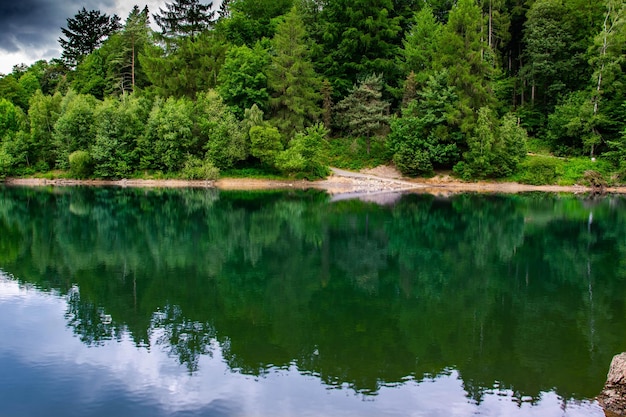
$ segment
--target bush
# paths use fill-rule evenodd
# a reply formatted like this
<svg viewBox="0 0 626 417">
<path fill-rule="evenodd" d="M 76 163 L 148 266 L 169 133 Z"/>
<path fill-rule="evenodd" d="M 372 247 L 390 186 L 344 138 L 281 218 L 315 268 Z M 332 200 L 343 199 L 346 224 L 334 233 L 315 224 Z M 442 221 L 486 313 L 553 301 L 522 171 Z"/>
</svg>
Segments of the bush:
<svg viewBox="0 0 626 417">
<path fill-rule="evenodd" d="M 69 160 L 70 172 L 73 177 L 78 178 L 85 178 L 89 177 L 92 173 L 93 165 L 93 161 L 90 155 L 87 151 L 79 150 L 74 152 L 69 155 Z"/>
<path fill-rule="evenodd" d="M 219 169 L 213 165 L 209 160 L 202 160 L 199 158 L 191 156 L 187 159 L 181 173 L 182 177 L 188 180 L 216 180 L 219 176 Z"/>
<path fill-rule="evenodd" d="M 519 177 L 519 182 L 532 185 L 540 185 L 555 184 L 559 173 L 560 164 L 558 159 L 553 157 L 535 156 L 537 157 L 530 157 L 520 165 L 521 171 Z"/>
</svg>

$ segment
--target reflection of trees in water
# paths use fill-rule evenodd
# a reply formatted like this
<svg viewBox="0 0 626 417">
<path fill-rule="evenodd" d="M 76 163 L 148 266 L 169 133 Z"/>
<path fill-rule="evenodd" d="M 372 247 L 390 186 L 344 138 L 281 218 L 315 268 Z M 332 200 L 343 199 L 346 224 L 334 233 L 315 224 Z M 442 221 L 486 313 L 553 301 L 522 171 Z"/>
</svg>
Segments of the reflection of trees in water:
<svg viewBox="0 0 626 417">
<path fill-rule="evenodd" d="M 194 373 L 200 357 L 211 353 L 219 342 L 230 368 L 257 375 L 274 366 L 297 365 L 301 372 L 315 374 L 331 385 L 347 384 L 360 391 L 375 393 L 381 385 L 446 372 L 453 365 L 461 374 L 468 394 L 479 402 L 485 390 L 498 380 L 502 388 L 534 397 L 555 387 L 561 396 L 593 396 L 600 389 L 611 355 L 626 348 L 617 328 L 625 319 L 623 262 L 626 257 L 626 227 L 622 199 L 601 200 L 591 208 L 577 198 L 540 195 L 502 197 L 463 195 L 449 200 L 409 194 L 391 208 L 349 200 L 328 205 L 326 195 L 313 192 L 265 193 L 218 193 L 205 190 L 163 190 L 159 191 L 104 189 L 45 190 L 1 188 L 0 195 L 0 267 L 23 280 L 68 294 L 68 323 L 86 344 L 99 344 L 127 332 L 140 347 L 155 342 Z M 588 222 L 590 209 L 594 214 L 592 228 Z"/>
<path fill-rule="evenodd" d="M 214 329 L 207 323 L 203 323 L 187 320 L 179 306 L 166 306 L 163 310 L 154 314 L 152 325 L 153 329 L 158 329 L 159 333 L 156 344 L 163 346 L 170 356 L 178 358 L 181 364 L 185 365 L 190 373 L 197 371 L 199 359 L 201 355 L 207 355 L 211 356 L 214 349 L 215 333 Z"/>
</svg>

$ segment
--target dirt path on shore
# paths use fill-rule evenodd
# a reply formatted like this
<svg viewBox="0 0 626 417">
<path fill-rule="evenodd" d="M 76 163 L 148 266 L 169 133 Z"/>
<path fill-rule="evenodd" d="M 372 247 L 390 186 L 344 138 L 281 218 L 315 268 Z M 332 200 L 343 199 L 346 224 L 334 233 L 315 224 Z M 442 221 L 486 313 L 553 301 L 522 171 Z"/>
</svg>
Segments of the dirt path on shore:
<svg viewBox="0 0 626 417">
<path fill-rule="evenodd" d="M 15 186 L 106 186 L 156 188 L 215 188 L 225 190 L 313 189 L 323 190 L 334 196 L 343 195 L 347 197 L 372 194 L 377 195 L 388 193 L 410 192 L 443 195 L 467 192 L 494 193 L 515 193 L 536 191 L 547 192 L 586 193 L 591 192 L 591 188 L 580 185 L 568 186 L 534 186 L 508 182 L 463 182 L 444 173 L 430 178 L 404 178 L 395 168 L 388 166 L 381 166 L 354 172 L 331 167 L 332 173 L 327 179 L 317 181 L 295 180 L 277 180 L 234 178 L 224 178 L 214 181 L 158 180 L 144 180 L 124 179 L 115 181 L 101 180 L 71 180 L 63 179 L 11 178 L 6 180 L 5 184 Z M 605 192 L 626 194 L 626 187 L 609 187 Z"/>
</svg>

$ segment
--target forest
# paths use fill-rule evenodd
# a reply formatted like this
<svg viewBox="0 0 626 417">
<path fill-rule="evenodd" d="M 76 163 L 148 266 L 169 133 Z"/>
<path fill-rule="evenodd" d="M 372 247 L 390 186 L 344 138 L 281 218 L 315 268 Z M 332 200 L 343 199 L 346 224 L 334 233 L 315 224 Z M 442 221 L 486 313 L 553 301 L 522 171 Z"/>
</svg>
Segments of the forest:
<svg viewBox="0 0 626 417">
<path fill-rule="evenodd" d="M 223 0 L 218 7 L 195 0 L 175 0 L 157 11 L 135 5 L 125 19 L 84 8 L 68 19 L 59 42 L 63 50 L 61 58 L 14 66 L 12 73 L 0 76 L 0 176 L 56 175 L 77 178 L 159 178 L 214 179 L 221 175 L 278 175 L 313 179 L 327 175 L 329 165 L 351 168 L 392 162 L 405 176 L 427 176 L 444 169 L 463 179 L 504 178 L 533 184 L 580 181 L 589 176 L 605 182 L 620 183 L 626 175 L 626 3 L 619 0 Z"/>
</svg>

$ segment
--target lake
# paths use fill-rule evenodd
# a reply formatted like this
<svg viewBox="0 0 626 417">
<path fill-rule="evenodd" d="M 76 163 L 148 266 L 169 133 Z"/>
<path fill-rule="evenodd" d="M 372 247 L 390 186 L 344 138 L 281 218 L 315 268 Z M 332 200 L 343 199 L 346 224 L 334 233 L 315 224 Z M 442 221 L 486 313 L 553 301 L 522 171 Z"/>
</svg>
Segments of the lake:
<svg viewBox="0 0 626 417">
<path fill-rule="evenodd" d="M 107 188 L 0 188 L 0 415 L 13 417 L 47 415 L 90 416 L 604 416 L 594 397 L 601 391 L 612 356 L 626 350 L 626 199 L 612 196 L 593 199 L 582 196 L 538 194 L 500 196 L 463 194 L 449 197 L 409 194 L 387 199 L 386 204 L 354 200 L 335 201 L 318 191 L 258 192 L 222 192 L 204 189 L 162 190 Z"/>
</svg>

